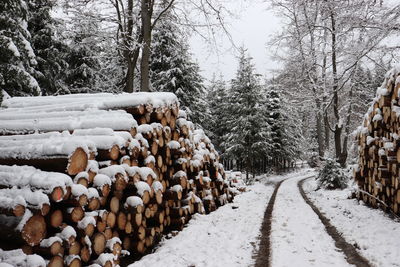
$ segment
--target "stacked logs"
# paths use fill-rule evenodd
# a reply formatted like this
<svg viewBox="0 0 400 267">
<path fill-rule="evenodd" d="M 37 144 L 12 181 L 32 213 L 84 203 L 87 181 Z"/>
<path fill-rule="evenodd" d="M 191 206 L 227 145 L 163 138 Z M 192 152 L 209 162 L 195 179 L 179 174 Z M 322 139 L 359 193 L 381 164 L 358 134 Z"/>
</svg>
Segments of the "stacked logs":
<svg viewBox="0 0 400 267">
<path fill-rule="evenodd" d="M 379 207 L 385 210 L 396 214 L 400 214 L 400 145 L 400 104 L 399 100 L 400 78 L 400 69 L 393 69 L 386 74 L 385 80 L 380 88 L 378 88 L 376 96 L 364 119 L 363 126 L 359 127 L 356 134 L 359 148 L 359 161 L 358 166 L 354 171 L 354 177 L 359 189 L 355 196 L 359 199 L 373 207 Z"/>
<path fill-rule="evenodd" d="M 0 244 L 2 249 L 21 248 L 27 254 L 37 254 L 45 258 L 48 266 L 76 266 L 94 264 L 105 266 L 119 264 L 122 256 L 130 255 L 136 257 L 150 251 L 163 235 L 171 231 L 182 229 L 195 213 L 208 213 L 232 200 L 232 195 L 217 153 L 210 141 L 202 130 L 196 130 L 183 111 L 179 111 L 178 101 L 174 95 L 162 93 L 138 93 L 126 95 L 113 95 L 107 94 L 51 97 L 12 98 L 3 102 L 4 109 L 0 110 L 0 230 L 3 238 Z"/>
</svg>

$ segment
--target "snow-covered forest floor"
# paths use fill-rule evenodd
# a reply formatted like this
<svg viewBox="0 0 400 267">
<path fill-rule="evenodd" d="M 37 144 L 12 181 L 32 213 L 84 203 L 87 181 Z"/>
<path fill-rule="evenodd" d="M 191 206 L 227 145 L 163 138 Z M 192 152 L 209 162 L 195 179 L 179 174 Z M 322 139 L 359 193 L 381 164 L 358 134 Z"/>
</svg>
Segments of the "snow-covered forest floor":
<svg viewBox="0 0 400 267">
<path fill-rule="evenodd" d="M 397 219 L 394 220 L 382 211 L 373 209 L 354 199 L 349 199 L 350 190 L 321 190 L 315 191 L 316 185 L 315 180 L 311 179 L 304 184 L 304 189 L 309 197 L 313 202 L 325 215 L 349 243 L 355 245 L 362 256 L 364 256 L 372 265 L 381 267 L 400 266 L 400 221 Z"/>
<path fill-rule="evenodd" d="M 182 232 L 173 237 L 165 238 L 154 252 L 134 263 L 129 267 L 151 266 L 251 266 L 255 264 L 260 242 L 261 235 L 260 231 L 266 207 L 277 183 L 284 180 L 279 189 L 276 198 L 272 215 L 271 248 L 271 266 L 291 266 L 295 261 L 297 266 L 351 266 L 346 260 L 345 255 L 335 246 L 335 242 L 329 235 L 318 217 L 302 198 L 297 185 L 299 181 L 315 173 L 309 169 L 304 169 L 289 174 L 259 177 L 260 181 L 248 187 L 246 192 L 237 196 L 233 203 L 227 205 L 208 215 L 196 215 L 185 228 Z M 390 218 L 383 212 L 369 208 L 353 199 L 348 199 L 351 190 L 337 190 L 331 191 L 321 190 L 315 191 L 316 183 L 314 179 L 307 179 L 303 187 L 307 195 L 343 236 L 347 242 L 355 246 L 360 254 L 364 257 L 374 266 L 399 266 L 400 228 L 399 222 Z"/>
<path fill-rule="evenodd" d="M 194 266 L 198 267 L 207 266 L 251 266 L 255 263 L 254 256 L 258 250 L 261 224 L 262 224 L 265 210 L 269 200 L 274 190 L 275 184 L 284 179 L 291 178 L 304 175 L 307 171 L 301 170 L 301 171 L 279 176 L 259 177 L 260 181 L 248 187 L 246 192 L 236 196 L 233 203 L 221 207 L 216 211 L 208 215 L 196 215 L 189 223 L 182 232 L 170 239 L 164 239 L 154 253 L 147 255 L 129 267 L 150 266 L 183 266 L 181 267 Z"/>
</svg>

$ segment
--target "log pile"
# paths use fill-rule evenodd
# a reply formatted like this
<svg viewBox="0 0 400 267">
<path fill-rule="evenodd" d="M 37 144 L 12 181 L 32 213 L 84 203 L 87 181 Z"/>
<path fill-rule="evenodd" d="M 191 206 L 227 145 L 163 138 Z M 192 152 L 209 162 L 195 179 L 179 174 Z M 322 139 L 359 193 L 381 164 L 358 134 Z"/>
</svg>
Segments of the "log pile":
<svg viewBox="0 0 400 267">
<path fill-rule="evenodd" d="M 399 96 L 400 82 L 400 69 L 396 68 L 388 72 L 382 85 L 377 91 L 377 94 L 363 121 L 363 125 L 358 128 L 356 136 L 359 148 L 359 162 L 357 168 L 354 169 L 354 178 L 358 185 L 359 190 L 356 194 L 356 197 L 373 207 L 379 207 L 386 211 L 400 214 L 400 108 Z"/>
<path fill-rule="evenodd" d="M 112 266 L 120 263 L 122 256 L 131 255 L 136 257 L 150 251 L 163 235 L 171 231 L 181 230 L 195 213 L 206 214 L 232 200 L 233 196 L 217 153 L 207 136 L 187 119 L 185 112 L 180 111 L 176 96 L 168 93 L 137 93 L 120 95 L 104 94 L 73 95 L 52 97 L 16 97 L 5 100 L 0 111 L 0 233 L 2 237 L 0 244 L 1 249 L 21 248 L 26 255 L 38 254 L 46 260 L 47 266 L 77 266 L 93 264 L 97 266 Z"/>
<path fill-rule="evenodd" d="M 225 174 L 226 179 L 229 181 L 230 190 L 233 195 L 237 195 L 241 193 L 246 191 L 246 185 L 243 179 L 243 174 L 239 171 L 226 171 Z"/>
</svg>

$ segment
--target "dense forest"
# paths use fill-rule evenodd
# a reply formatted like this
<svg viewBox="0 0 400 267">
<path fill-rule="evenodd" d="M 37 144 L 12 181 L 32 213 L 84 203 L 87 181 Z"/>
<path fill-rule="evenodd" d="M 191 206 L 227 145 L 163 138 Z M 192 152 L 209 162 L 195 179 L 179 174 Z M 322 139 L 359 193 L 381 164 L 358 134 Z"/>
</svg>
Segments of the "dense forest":
<svg viewBox="0 0 400 267">
<path fill-rule="evenodd" d="M 336 1 L 272 0 L 268 6 L 283 18 L 284 26 L 268 44 L 269 49 L 279 48 L 274 59 L 284 67 L 276 70 L 273 78 L 266 78 L 258 74 L 251 56 L 244 46 L 237 49 L 237 70 L 234 78 L 228 81 L 218 73 L 211 77 L 203 77 L 199 66 L 192 54 L 188 41 L 191 35 L 200 34 L 211 40 L 221 33 L 228 34 L 224 17 L 231 15 L 222 1 L 140 0 L 103 0 L 99 1 L 83 0 L 6 0 L 0 2 L 0 85 L 4 96 L 51 95 L 102 92 L 166 91 L 175 93 L 191 120 L 206 131 L 219 151 L 227 168 L 246 170 L 248 174 L 266 172 L 272 168 L 291 167 L 297 159 L 334 158 L 344 167 L 353 161 L 355 149 L 352 143 L 352 133 L 361 120 L 387 70 L 394 64 L 399 48 L 395 41 L 399 31 L 400 7 L 391 2 L 370 0 Z"/>
</svg>

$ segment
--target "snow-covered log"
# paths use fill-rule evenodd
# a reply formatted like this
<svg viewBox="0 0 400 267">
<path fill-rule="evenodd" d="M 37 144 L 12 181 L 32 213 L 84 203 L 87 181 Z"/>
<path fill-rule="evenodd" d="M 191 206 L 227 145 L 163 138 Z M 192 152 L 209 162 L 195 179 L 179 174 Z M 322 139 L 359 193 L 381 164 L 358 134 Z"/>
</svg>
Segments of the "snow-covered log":
<svg viewBox="0 0 400 267">
<path fill-rule="evenodd" d="M 45 220 L 43 216 L 38 214 L 34 215 L 28 210 L 26 210 L 23 216 L 18 217 L 14 216 L 9 216 L 4 214 L 0 214 L 0 233 L 3 241 L 7 240 L 15 244 L 27 244 L 31 246 L 37 245 L 45 238 L 47 226 Z"/>
<path fill-rule="evenodd" d="M 55 172 L 48 172 L 42 171 L 30 166 L 15 166 L 0 165 L 0 187 L 5 188 L 10 188 L 15 186 L 19 188 L 29 187 L 33 191 L 37 190 L 41 190 L 48 195 L 50 199 L 56 202 L 60 201 L 66 195 L 68 191 L 67 189 L 72 185 L 72 181 L 70 177 L 64 174 Z"/>
<path fill-rule="evenodd" d="M 3 211 L 11 211 L 16 216 L 22 216 L 24 213 L 26 208 L 28 208 L 32 211 L 36 211 L 44 216 L 48 214 L 50 210 L 50 201 L 47 195 L 40 190 L 34 191 L 27 187 L 21 188 L 14 187 L 10 188 L 0 189 L 0 214 L 11 214 Z"/>
<path fill-rule="evenodd" d="M 4 138 L 0 138 L 0 164 L 5 165 L 28 165 L 33 166 L 42 170 L 49 171 L 65 172 L 70 175 L 74 175 L 85 170 L 88 162 L 88 156 L 91 151 L 95 151 L 95 145 L 87 140 L 82 138 L 60 137 L 51 137 L 36 135 L 32 135 L 25 138 L 16 140 L 9 137 Z"/>
<path fill-rule="evenodd" d="M 132 117 L 132 115 L 123 111 L 100 111 L 59 112 L 53 113 L 42 112 L 44 113 L 28 113 L 20 114 L 14 119 L 8 114 L 4 111 L 0 111 L 0 136 L 1 135 L 30 134 L 37 132 L 42 133 L 57 131 L 69 131 L 71 132 L 77 129 L 90 129 L 98 127 L 105 128 L 111 128 L 118 131 L 129 131 L 134 135 L 136 132 L 137 121 Z M 2 118 L 9 118 L 7 119 L 1 119 Z"/>
<path fill-rule="evenodd" d="M 112 94 L 108 93 L 94 94 L 77 94 L 54 96 L 28 97 L 14 97 L 4 100 L 1 106 L 8 108 L 20 108 L 23 110 L 29 107 L 43 107 L 61 105 L 62 108 L 67 109 L 69 104 L 70 105 L 76 104 L 76 109 L 88 108 L 92 107 L 95 108 L 108 110 L 119 109 L 125 109 L 134 108 L 142 106 L 151 106 L 151 108 L 176 107 L 178 103 L 178 99 L 174 94 L 165 92 L 166 93 L 143 93 L 121 94 Z M 141 113 L 142 115 L 145 111 L 144 109 Z"/>
</svg>

